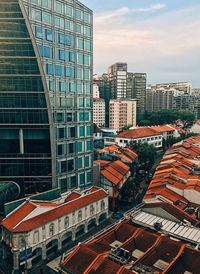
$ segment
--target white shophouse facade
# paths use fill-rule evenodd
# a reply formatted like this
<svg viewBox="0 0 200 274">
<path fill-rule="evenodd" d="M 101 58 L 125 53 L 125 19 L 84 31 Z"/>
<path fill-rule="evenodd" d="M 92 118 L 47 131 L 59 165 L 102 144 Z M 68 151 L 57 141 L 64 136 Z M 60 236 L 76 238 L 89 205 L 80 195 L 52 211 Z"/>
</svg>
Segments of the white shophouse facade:
<svg viewBox="0 0 200 274">
<path fill-rule="evenodd" d="M 83 234 L 88 232 L 91 229 L 96 226 L 108 217 L 108 194 L 105 190 L 95 187 L 91 188 L 93 189 L 85 192 L 79 197 L 75 195 L 76 198 L 61 205 L 56 205 L 57 211 L 54 206 L 41 204 L 28 201 L 17 209 L 4 219 L 1 226 L 2 228 L 2 238 L 4 242 L 12 247 L 14 270 L 22 269 L 26 264 L 28 269 L 31 269 L 35 265 L 43 261 L 53 253 L 59 251 L 71 241 L 74 241 Z M 9 222 L 12 223 L 12 217 L 20 210 L 23 212 L 27 210 L 28 215 L 26 216 L 16 225 L 9 230 Z M 56 212 L 60 211 L 58 218 Z M 31 224 L 33 227 L 31 230 Z M 32 209 L 30 213 L 30 208 Z"/>
</svg>

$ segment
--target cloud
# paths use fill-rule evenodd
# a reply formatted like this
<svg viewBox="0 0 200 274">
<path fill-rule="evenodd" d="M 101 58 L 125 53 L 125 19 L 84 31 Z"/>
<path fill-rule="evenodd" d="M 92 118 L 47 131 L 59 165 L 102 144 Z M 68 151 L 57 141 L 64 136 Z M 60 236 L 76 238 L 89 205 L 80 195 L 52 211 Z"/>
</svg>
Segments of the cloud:
<svg viewBox="0 0 200 274">
<path fill-rule="evenodd" d="M 94 56 L 95 72 L 101 73 L 107 70 L 108 65 L 118 61 L 127 62 L 130 71 L 143 71 L 148 73 L 149 77 L 149 82 L 170 81 L 180 80 L 187 81 L 193 81 L 195 85 L 200 85 L 198 62 L 200 58 L 200 19 L 199 15 L 200 9 L 200 4 L 196 6 L 180 10 L 172 11 L 167 11 L 161 14 L 156 14 L 156 16 L 147 17 L 143 16 L 139 18 L 131 17 L 132 19 L 125 21 L 127 16 L 131 11 L 127 8 L 115 10 L 113 15 L 102 21 L 94 16 Z M 158 4 L 150 7 L 156 9 L 165 7 Z M 118 19 L 121 15 L 121 20 Z"/>
<path fill-rule="evenodd" d="M 146 13 L 150 12 L 150 13 L 158 11 L 165 8 L 167 6 L 164 4 L 158 3 L 153 5 L 152 5 L 149 7 L 145 8 L 141 8 L 133 9 L 126 7 L 122 7 L 118 9 L 113 10 L 106 12 L 97 13 L 95 19 L 95 21 L 100 23 L 101 22 L 105 22 L 105 20 L 108 20 L 121 17 L 129 14 L 136 13 Z"/>
</svg>

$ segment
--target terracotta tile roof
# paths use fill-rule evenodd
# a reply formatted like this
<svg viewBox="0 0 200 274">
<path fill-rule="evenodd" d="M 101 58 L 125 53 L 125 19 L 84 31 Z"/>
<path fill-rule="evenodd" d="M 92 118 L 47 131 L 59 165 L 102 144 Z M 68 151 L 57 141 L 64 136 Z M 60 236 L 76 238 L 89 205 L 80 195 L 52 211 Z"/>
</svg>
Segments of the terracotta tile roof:
<svg viewBox="0 0 200 274">
<path fill-rule="evenodd" d="M 160 133 L 168 132 L 172 132 L 176 130 L 176 129 L 169 125 L 164 125 L 160 126 L 152 126 L 150 127 Z"/>
<path fill-rule="evenodd" d="M 30 202 L 26 202 L 26 203 L 19 207 L 17 209 L 1 222 L 1 225 L 7 228 L 7 230 L 12 231 L 13 231 L 16 226 L 27 216 L 34 210 L 38 207 L 37 206 Z"/>
<path fill-rule="evenodd" d="M 140 273 L 145 273 L 146 267 L 150 267 L 152 273 L 177 273 L 184 274 L 186 270 L 195 274 L 197 269 L 200 269 L 200 253 L 199 251 L 186 246 L 183 242 L 173 239 L 166 235 L 166 236 L 135 224 L 133 224 L 131 220 L 123 220 L 122 222 L 117 224 L 113 227 L 96 238 L 75 248 L 73 252 L 67 255 L 62 265 L 62 269 L 66 270 L 66 273 L 83 274 L 123 274 Z M 110 254 L 114 252 L 110 245 L 117 240 L 117 241 L 121 242 L 121 248 L 130 252 L 131 258 L 123 265 L 116 261 L 110 258 Z M 158 261 L 164 262 L 163 266 L 164 270 L 159 269 Z M 122 259 L 124 259 L 123 255 L 117 255 Z M 131 270 L 126 269 L 131 265 L 132 266 Z M 137 254 L 136 258 L 133 254 Z"/>
<path fill-rule="evenodd" d="M 105 99 L 101 98 L 93 98 L 94 101 L 105 101 Z"/>
<path fill-rule="evenodd" d="M 139 138 L 155 136 L 160 135 L 160 133 L 159 133 L 155 130 L 151 128 L 136 128 L 134 129 L 125 131 L 118 134 L 117 137 L 119 137 L 131 139 L 135 139 Z"/>
<path fill-rule="evenodd" d="M 128 148 L 123 148 L 117 145 L 110 145 L 112 146 L 105 147 L 105 148 L 98 151 L 99 154 L 107 154 L 116 155 L 120 158 L 129 163 L 132 163 L 138 156 L 134 151 Z"/>
<path fill-rule="evenodd" d="M 69 201 L 56 207 L 49 210 L 48 211 L 33 217 L 29 219 L 25 219 L 31 212 L 37 208 L 37 205 L 35 205 L 31 202 L 28 202 L 20 207 L 9 215 L 2 221 L 1 225 L 10 231 L 17 232 L 30 231 L 34 229 L 50 222 L 54 220 L 62 217 L 83 207 L 108 196 L 108 194 L 102 189 L 97 188 L 97 190 L 84 195 Z"/>
<path fill-rule="evenodd" d="M 67 197 L 65 200 L 65 202 L 68 202 L 78 198 L 81 197 L 81 194 L 76 192 L 73 192 L 68 196 Z"/>
<path fill-rule="evenodd" d="M 98 160 L 96 162 L 100 163 L 101 167 L 101 175 L 103 175 L 107 180 L 115 185 L 117 185 L 121 182 L 125 175 L 129 172 L 130 168 L 131 167 L 129 167 L 120 161 L 118 160 L 113 162 Z"/>
</svg>

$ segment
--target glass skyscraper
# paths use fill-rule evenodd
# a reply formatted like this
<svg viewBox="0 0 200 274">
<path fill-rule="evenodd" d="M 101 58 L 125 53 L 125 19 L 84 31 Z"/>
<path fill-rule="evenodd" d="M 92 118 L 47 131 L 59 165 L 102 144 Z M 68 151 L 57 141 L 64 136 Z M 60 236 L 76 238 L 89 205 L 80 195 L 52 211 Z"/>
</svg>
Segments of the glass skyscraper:
<svg viewBox="0 0 200 274">
<path fill-rule="evenodd" d="M 91 125 L 92 115 L 92 62 L 93 58 L 92 31 L 92 11 L 76 0 L 2 0 L 0 4 L 0 181 L 16 181 L 21 187 L 24 194 L 44 191 L 59 186 L 63 191 L 78 187 L 83 188 L 91 185 L 92 155 L 92 129 Z"/>
</svg>

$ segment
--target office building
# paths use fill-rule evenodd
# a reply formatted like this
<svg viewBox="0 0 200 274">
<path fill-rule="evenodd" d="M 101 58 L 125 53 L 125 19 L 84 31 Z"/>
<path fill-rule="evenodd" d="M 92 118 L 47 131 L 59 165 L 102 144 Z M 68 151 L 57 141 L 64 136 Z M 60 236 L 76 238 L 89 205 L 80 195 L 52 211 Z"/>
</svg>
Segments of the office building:
<svg viewBox="0 0 200 274">
<path fill-rule="evenodd" d="M 121 131 L 124 127 L 131 126 L 136 126 L 136 112 L 137 104 L 135 100 L 119 99 L 111 100 L 110 101 L 110 111 L 109 124 L 110 128 L 114 129 L 117 131 Z"/>
<path fill-rule="evenodd" d="M 146 110 L 146 85 L 147 77 L 146 73 L 130 73 L 128 77 L 128 82 L 129 80 L 128 86 L 132 85 L 132 90 L 131 94 L 128 88 L 129 94 L 127 94 L 127 98 L 134 99 L 138 100 L 137 101 L 137 118 L 138 120 L 142 119 Z M 129 97 L 130 96 L 132 97 Z"/>
<path fill-rule="evenodd" d="M 1 59 L 0 72 L 0 180 L 15 181 L 21 186 L 23 194 L 38 192 L 58 186 L 63 190 L 75 188 L 79 186 L 83 188 L 91 184 L 92 146 L 92 132 L 91 128 L 92 114 L 92 45 L 92 11 L 76 0 L 70 1 L 23 0 L 19 1 L 14 0 L 1 2 L 0 55 Z"/>
<path fill-rule="evenodd" d="M 99 127 L 105 127 L 105 100 L 101 98 L 94 98 L 93 101 L 93 122 Z"/>
<path fill-rule="evenodd" d="M 114 99 L 126 98 L 127 88 L 127 64 L 125 63 L 115 63 L 108 68 L 108 78 L 110 86 L 110 90 L 111 98 Z"/>
</svg>

